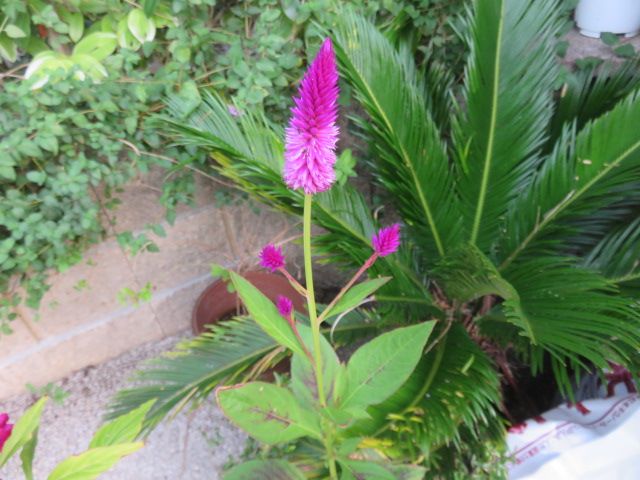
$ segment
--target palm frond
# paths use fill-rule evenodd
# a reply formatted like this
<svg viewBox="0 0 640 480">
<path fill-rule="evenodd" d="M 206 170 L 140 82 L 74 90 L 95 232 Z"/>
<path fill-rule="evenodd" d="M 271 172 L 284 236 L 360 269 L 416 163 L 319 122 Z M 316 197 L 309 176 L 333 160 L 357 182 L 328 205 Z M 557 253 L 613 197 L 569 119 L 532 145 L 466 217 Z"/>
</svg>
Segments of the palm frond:
<svg viewBox="0 0 640 480">
<path fill-rule="evenodd" d="M 623 297 L 607 279 L 592 271 L 576 265 L 566 258 L 554 257 L 540 257 L 527 261 L 519 262 L 504 272 L 504 276 L 518 292 L 522 309 L 529 321 L 538 344 L 530 346 L 533 373 L 541 370 L 544 350 L 551 355 L 557 380 L 565 394 L 572 388 L 567 373 L 569 367 L 575 371 L 589 370 L 593 364 L 599 369 L 607 368 L 608 361 L 615 361 L 626 365 L 640 345 L 640 310 L 633 299 Z"/>
<path fill-rule="evenodd" d="M 640 217 L 636 212 L 636 217 L 629 223 L 620 225 L 602 238 L 584 258 L 583 262 L 586 267 L 597 270 L 615 283 L 624 283 L 640 277 L 640 222 Z"/>
<path fill-rule="evenodd" d="M 200 106 L 188 116 L 184 117 L 179 99 L 169 101 L 170 116 L 161 119 L 178 143 L 199 145 L 212 151 L 211 155 L 217 161 L 217 171 L 223 176 L 231 180 L 243 190 L 271 207 L 290 214 L 302 215 L 303 194 L 288 188 L 282 180 L 283 146 L 281 132 L 277 131 L 260 115 L 245 111 L 237 122 L 229 112 L 227 106 L 220 96 L 210 92 L 205 92 Z M 347 184 L 316 196 L 313 211 L 313 222 L 327 231 L 328 235 L 321 234 L 313 238 L 319 252 L 340 262 L 347 267 L 359 267 L 371 253 L 371 237 L 377 229 L 370 210 L 361 194 Z M 393 275 L 395 279 L 379 291 L 390 299 L 398 299 L 400 305 L 431 304 L 429 292 L 416 275 L 413 263 L 403 263 L 411 258 L 395 255 L 380 259 L 372 270 L 372 274 Z"/>
<path fill-rule="evenodd" d="M 144 430 L 147 434 L 170 413 L 176 413 L 190 404 L 196 406 L 210 395 L 216 386 L 242 380 L 243 371 L 251 378 L 281 360 L 283 354 L 277 355 L 281 347 L 270 337 L 249 317 L 237 317 L 211 326 L 210 331 L 179 343 L 174 350 L 145 363 L 130 380 L 131 386 L 118 392 L 109 404 L 106 417 L 110 419 L 118 417 L 131 411 L 150 400 L 156 400 L 145 419 Z M 341 344 L 352 341 L 355 336 L 375 332 L 380 326 L 380 316 L 354 311 L 345 316 L 333 332 L 335 340 Z M 262 360 L 268 360 L 260 369 L 255 372 L 248 370 Z M 301 314 L 299 320 L 309 322 Z"/>
<path fill-rule="evenodd" d="M 219 323 L 212 327 L 211 331 L 180 343 L 173 352 L 147 362 L 145 366 L 135 374 L 131 381 L 136 384 L 117 393 L 108 408 L 107 418 L 112 419 L 129 412 L 150 400 L 156 399 L 145 420 L 145 431 L 150 431 L 167 415 L 174 409 L 179 409 L 191 402 L 197 402 L 209 395 L 214 387 L 224 382 L 227 378 L 238 375 L 245 369 L 279 347 L 274 340 L 264 333 L 253 320 L 242 317 Z"/>
<path fill-rule="evenodd" d="M 470 52 L 467 68 L 463 101 L 466 107 L 454 132 L 455 143 L 458 151 L 457 159 L 460 172 L 459 192 L 465 207 L 462 211 L 466 218 L 471 243 L 475 243 L 485 251 L 492 244 L 508 206 L 534 171 L 539 151 L 545 140 L 546 128 L 552 113 L 552 90 L 558 74 L 558 67 L 554 57 L 555 36 L 559 28 L 557 0 L 487 0 L 474 3 L 475 10 L 467 25 L 468 36 L 467 41 Z"/>
<path fill-rule="evenodd" d="M 429 102 L 425 95 L 425 81 L 418 73 L 408 51 L 398 51 L 369 21 L 347 12 L 339 21 L 334 31 L 336 51 L 342 74 L 351 85 L 370 118 L 360 123 L 371 140 L 375 158 L 376 174 L 408 226 L 413 230 L 428 258 L 435 259 L 444 254 L 446 248 L 458 233 L 459 218 L 453 193 L 452 173 L 446 155 L 446 150 L 437 127 L 427 108 Z"/>
<path fill-rule="evenodd" d="M 480 348 L 471 340 L 462 326 L 455 323 L 441 342 L 423 358 L 412 375 L 398 392 L 380 405 L 367 409 L 373 419 L 360 422 L 353 427 L 355 432 L 366 435 L 381 435 L 405 429 L 415 444 L 424 446 L 424 450 L 431 451 L 450 443 L 456 445 L 459 439 L 459 427 L 464 424 L 472 430 L 489 427 L 497 436 L 502 429 L 494 407 L 500 402 L 499 380 L 492 362 Z"/>
<path fill-rule="evenodd" d="M 571 124 L 575 121 L 578 129 L 582 128 L 585 124 L 609 111 L 620 101 L 640 85 L 640 62 L 635 60 L 625 62 L 621 67 L 610 62 L 603 65 L 578 70 L 569 75 L 556 101 L 553 117 L 550 124 L 547 151 L 551 151 L 554 145 L 560 137 L 564 127 Z"/>
<path fill-rule="evenodd" d="M 501 268 L 505 268 L 525 252 L 557 251 L 567 239 L 567 230 L 572 224 L 614 204 L 624 202 L 630 186 L 640 181 L 640 132 L 637 127 L 640 117 L 640 94 L 636 91 L 605 115 L 587 124 L 577 136 L 574 126 L 566 128 L 554 150 L 544 161 L 534 180 L 512 205 L 506 226 L 507 233 L 499 253 L 502 260 Z"/>
</svg>

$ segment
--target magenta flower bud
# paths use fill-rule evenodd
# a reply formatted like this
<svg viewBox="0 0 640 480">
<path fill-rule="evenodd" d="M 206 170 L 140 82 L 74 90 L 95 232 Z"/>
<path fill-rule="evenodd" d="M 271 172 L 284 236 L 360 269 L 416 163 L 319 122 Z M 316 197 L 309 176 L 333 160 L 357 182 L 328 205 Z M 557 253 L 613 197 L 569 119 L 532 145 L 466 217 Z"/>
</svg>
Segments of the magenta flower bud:
<svg viewBox="0 0 640 480">
<path fill-rule="evenodd" d="M 277 247 L 271 244 L 267 244 L 261 251 L 259 255 L 260 260 L 260 264 L 264 269 L 269 269 L 273 272 L 285 266 L 285 259 L 281 247 Z"/>
<path fill-rule="evenodd" d="M 281 315 L 287 319 L 290 318 L 293 311 L 293 302 L 288 298 L 282 295 L 278 296 L 276 305 L 278 310 Z"/>
<path fill-rule="evenodd" d="M 0 451 L 1 453 L 6 442 L 11 435 L 13 428 L 13 424 L 8 423 L 9 419 L 9 415 L 6 413 L 2 413 L 0 416 Z"/>
<path fill-rule="evenodd" d="M 299 90 L 299 96 L 294 98 L 295 106 L 292 110 L 292 116 L 286 134 L 284 180 L 290 189 L 303 189 L 306 194 L 315 194 L 329 189 L 335 180 L 336 145 L 339 131 L 336 125 L 338 106 L 338 74 L 335 56 L 331 41 L 328 37 L 323 43 L 316 57 L 305 74 Z"/>
<path fill-rule="evenodd" d="M 377 234 L 372 237 L 373 248 L 378 256 L 384 257 L 396 252 L 398 250 L 400 243 L 400 225 L 397 223 L 387 227 L 380 229 Z"/>
</svg>

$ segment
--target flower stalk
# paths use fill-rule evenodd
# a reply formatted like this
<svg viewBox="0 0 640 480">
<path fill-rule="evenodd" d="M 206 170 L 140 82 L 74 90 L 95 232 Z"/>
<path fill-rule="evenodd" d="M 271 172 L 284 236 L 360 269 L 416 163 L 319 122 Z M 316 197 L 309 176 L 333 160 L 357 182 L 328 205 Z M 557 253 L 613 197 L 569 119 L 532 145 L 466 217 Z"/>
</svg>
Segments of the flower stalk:
<svg viewBox="0 0 640 480">
<path fill-rule="evenodd" d="M 304 261 L 308 311 L 310 322 L 312 335 L 315 364 L 316 381 L 317 385 L 319 401 L 322 406 L 326 407 L 326 400 L 324 392 L 322 365 L 322 360 L 320 346 L 320 324 L 317 317 L 313 279 L 311 245 L 311 221 L 312 195 L 306 194 L 304 198 L 303 225 L 303 241 Z"/>
</svg>

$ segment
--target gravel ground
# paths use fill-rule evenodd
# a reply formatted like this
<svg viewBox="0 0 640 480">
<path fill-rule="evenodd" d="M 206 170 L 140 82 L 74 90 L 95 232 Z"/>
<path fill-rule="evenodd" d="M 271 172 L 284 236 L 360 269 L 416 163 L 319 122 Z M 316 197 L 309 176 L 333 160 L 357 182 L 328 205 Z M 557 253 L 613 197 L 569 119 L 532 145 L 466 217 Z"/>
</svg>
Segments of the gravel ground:
<svg viewBox="0 0 640 480">
<path fill-rule="evenodd" d="M 225 463 L 243 451 L 246 437 L 229 423 L 213 404 L 208 404 L 194 412 L 182 412 L 172 420 L 163 422 L 149 437 L 144 448 L 123 460 L 115 468 L 98 478 L 106 480 L 162 480 L 169 479 L 194 480 L 215 480 L 221 477 L 220 473 Z M 122 388 L 141 361 L 171 349 L 186 333 L 157 342 L 144 345 L 106 363 L 79 371 L 55 384 L 70 393 L 61 406 L 50 400 L 43 413 L 34 465 L 35 480 L 45 479 L 57 463 L 70 455 L 80 453 L 86 449 L 93 434 L 99 426 L 106 405 L 115 392 Z M 0 401 L 0 411 L 7 411 L 14 420 L 36 399 L 31 395 L 27 394 Z M 23 478 L 18 458 L 13 458 L 0 473 L 0 480 L 19 480 Z"/>
</svg>

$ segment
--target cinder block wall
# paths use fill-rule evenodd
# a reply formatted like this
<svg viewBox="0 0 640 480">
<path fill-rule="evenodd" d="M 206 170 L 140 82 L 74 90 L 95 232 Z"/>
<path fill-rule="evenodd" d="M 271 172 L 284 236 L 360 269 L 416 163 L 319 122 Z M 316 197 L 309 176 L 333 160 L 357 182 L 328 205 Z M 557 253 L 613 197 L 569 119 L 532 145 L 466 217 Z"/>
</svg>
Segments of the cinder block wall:
<svg viewBox="0 0 640 480">
<path fill-rule="evenodd" d="M 12 323 L 14 334 L 0 337 L 0 399 L 24 392 L 27 382 L 40 386 L 64 377 L 72 372 L 107 360 L 143 343 L 155 341 L 189 328 L 192 308 L 197 297 L 212 279 L 209 274 L 211 262 L 231 266 L 239 263 L 250 264 L 263 244 L 273 239 L 286 237 L 290 226 L 286 217 L 243 203 L 222 209 L 213 204 L 213 188 L 204 182 L 198 187 L 197 207 L 181 209 L 173 226 L 163 223 L 167 237 L 152 237 L 161 250 L 157 253 L 144 253 L 132 257 L 119 246 L 114 235 L 125 230 L 141 230 L 148 223 L 162 222 L 163 210 L 158 201 L 161 172 L 154 172 L 127 186 L 120 198 L 124 201 L 115 213 L 106 212 L 105 222 L 115 224 L 109 227 L 110 234 L 105 241 L 90 248 L 81 263 L 62 273 L 56 273 L 50 279 L 51 288 L 45 296 L 38 313 L 22 307 L 20 318 Z M 124 286 L 139 292 L 148 282 L 153 285 L 153 296 L 150 302 L 137 305 L 118 303 L 117 294 Z M 235 238 L 233 247 L 228 241 L 225 232 L 225 222 Z"/>
</svg>

